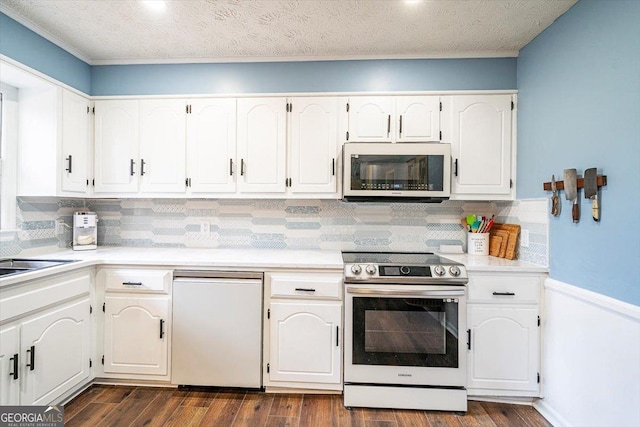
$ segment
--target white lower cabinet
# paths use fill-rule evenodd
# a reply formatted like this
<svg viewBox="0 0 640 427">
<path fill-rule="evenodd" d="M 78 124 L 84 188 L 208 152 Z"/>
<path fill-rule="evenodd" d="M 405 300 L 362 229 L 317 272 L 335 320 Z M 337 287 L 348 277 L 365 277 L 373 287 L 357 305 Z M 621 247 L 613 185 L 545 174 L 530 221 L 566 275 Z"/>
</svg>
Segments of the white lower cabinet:
<svg viewBox="0 0 640 427">
<path fill-rule="evenodd" d="M 146 268 L 101 268 L 97 273 L 98 295 L 103 302 L 102 353 L 102 371 L 98 375 L 105 378 L 170 381 L 170 355 L 172 315 L 171 304 L 171 292 L 172 270 Z"/>
<path fill-rule="evenodd" d="M 534 397 L 540 396 L 540 310 L 539 305 L 542 277 L 534 275 L 472 275 L 469 282 L 468 327 L 469 351 L 467 360 L 468 364 L 468 377 L 467 386 L 469 395 L 481 395 Z"/>
<path fill-rule="evenodd" d="M 105 297 L 104 373 L 168 375 L 168 340 L 166 334 L 167 329 L 170 325 L 170 302 L 168 297 L 144 298 L 136 298 L 134 294 L 129 296 Z"/>
<path fill-rule="evenodd" d="M 264 383 L 267 388 L 337 390 L 342 390 L 342 273 L 282 272 L 265 275 L 266 312 L 264 361 L 266 369 Z"/>
<path fill-rule="evenodd" d="M 53 276 L 49 278 L 33 280 L 17 286 L 0 289 L 0 405 L 47 405 L 57 403 L 91 380 L 91 297 L 92 275 L 87 270 Z"/>
<path fill-rule="evenodd" d="M 271 318 L 270 339 L 271 343 L 270 360 L 270 380 L 277 381 L 287 381 L 307 383 L 321 383 L 340 384 L 341 334 L 340 328 L 342 307 L 341 303 L 307 303 L 271 302 Z"/>
<path fill-rule="evenodd" d="M 18 325 L 11 325 L 11 326 L 0 328 L 0 374 L 0 406 L 7 405 L 19 405 L 20 401 L 20 331 Z"/>
<path fill-rule="evenodd" d="M 24 363 L 25 368 L 21 400 L 21 405 L 44 405 L 51 402 L 65 391 L 71 389 L 87 380 L 89 376 L 91 332 L 89 306 L 89 298 L 87 297 L 73 303 L 57 308 L 49 310 L 22 324 L 21 339 L 22 354 L 25 358 Z"/>
</svg>

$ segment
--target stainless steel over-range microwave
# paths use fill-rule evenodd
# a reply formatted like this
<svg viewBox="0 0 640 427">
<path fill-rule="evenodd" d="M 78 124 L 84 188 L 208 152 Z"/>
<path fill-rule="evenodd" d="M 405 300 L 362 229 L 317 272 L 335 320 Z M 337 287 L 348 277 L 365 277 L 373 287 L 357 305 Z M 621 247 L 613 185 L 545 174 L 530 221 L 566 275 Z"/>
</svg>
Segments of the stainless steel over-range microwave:
<svg viewBox="0 0 640 427">
<path fill-rule="evenodd" d="M 439 202 L 450 197 L 450 183 L 451 151 L 450 144 L 440 143 L 359 143 L 344 143 L 343 150 L 343 199 L 347 201 L 404 201 Z"/>
</svg>

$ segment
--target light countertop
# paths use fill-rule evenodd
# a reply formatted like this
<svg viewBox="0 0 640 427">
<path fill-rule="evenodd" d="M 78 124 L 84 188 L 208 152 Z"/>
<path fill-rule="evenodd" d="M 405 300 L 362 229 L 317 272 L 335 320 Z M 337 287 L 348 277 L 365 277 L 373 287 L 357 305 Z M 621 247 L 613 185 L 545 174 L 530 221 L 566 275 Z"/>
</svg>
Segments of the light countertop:
<svg viewBox="0 0 640 427">
<path fill-rule="evenodd" d="M 238 249 L 209 249 L 106 247 L 95 250 L 83 251 L 61 250 L 20 257 L 27 258 L 74 260 L 78 262 L 0 278 L 0 287 L 81 268 L 103 265 L 154 266 L 172 268 L 195 268 L 259 270 L 280 269 L 306 269 L 343 270 L 341 251 Z M 473 256 L 465 254 L 442 254 L 442 256 L 464 264 L 469 272 L 494 272 L 547 273 L 549 268 L 516 260 L 510 260 L 488 256 Z"/>
</svg>

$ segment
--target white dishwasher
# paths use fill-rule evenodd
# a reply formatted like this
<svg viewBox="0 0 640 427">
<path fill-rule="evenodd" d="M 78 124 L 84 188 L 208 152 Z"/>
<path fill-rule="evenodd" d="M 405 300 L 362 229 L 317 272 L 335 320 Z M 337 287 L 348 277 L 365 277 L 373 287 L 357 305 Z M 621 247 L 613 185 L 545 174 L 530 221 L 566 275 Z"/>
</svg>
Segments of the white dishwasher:
<svg viewBox="0 0 640 427">
<path fill-rule="evenodd" d="M 262 384 L 261 362 L 262 350 L 262 321 L 263 273 L 215 271 L 176 270 L 174 274 L 173 295 L 172 369 L 172 384 L 202 386 L 260 388 Z"/>
</svg>

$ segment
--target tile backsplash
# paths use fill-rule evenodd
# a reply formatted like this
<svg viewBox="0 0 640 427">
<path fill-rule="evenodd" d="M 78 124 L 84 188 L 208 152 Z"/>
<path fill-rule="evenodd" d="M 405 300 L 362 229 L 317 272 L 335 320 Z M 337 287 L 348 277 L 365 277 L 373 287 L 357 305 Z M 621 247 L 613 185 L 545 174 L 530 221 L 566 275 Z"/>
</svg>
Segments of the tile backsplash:
<svg viewBox="0 0 640 427">
<path fill-rule="evenodd" d="M 15 256 L 28 249 L 50 247 L 69 248 L 71 240 L 72 213 L 81 210 L 95 211 L 98 216 L 98 242 L 100 246 L 177 247 L 200 248 L 241 248 L 406 251 L 435 251 L 443 244 L 460 244 L 466 249 L 466 233 L 459 221 L 467 214 L 496 215 L 498 222 L 520 223 L 529 233 L 529 247 L 519 247 L 519 259 L 548 266 L 548 218 L 546 214 L 546 201 L 538 200 L 507 202 L 474 202 L 448 201 L 438 204 L 408 203 L 375 204 L 367 203 L 345 203 L 337 200 L 257 199 L 94 199 L 79 200 L 49 198 L 19 198 L 17 202 L 18 232 L 0 235 L 0 256 Z M 65 225 L 55 226 L 61 220 Z"/>
</svg>

